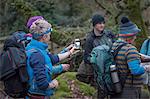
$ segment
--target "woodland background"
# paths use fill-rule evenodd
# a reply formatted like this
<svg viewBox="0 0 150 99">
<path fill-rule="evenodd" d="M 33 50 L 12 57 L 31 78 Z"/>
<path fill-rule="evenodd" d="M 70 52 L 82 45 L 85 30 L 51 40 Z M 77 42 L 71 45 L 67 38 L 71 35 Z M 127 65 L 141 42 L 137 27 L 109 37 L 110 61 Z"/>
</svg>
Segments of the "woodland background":
<svg viewBox="0 0 150 99">
<path fill-rule="evenodd" d="M 105 16 L 106 22 L 106 28 L 110 29 L 111 30 L 116 34 L 118 33 L 118 29 L 117 29 L 119 21 L 122 16 L 127 16 L 134 22 L 142 29 L 142 31 L 138 36 L 137 43 L 137 47 L 140 47 L 143 40 L 147 38 L 147 35 L 150 35 L 150 0 L 1 0 L 0 3 L 0 37 L 5 36 L 10 34 L 18 30 L 22 30 L 26 32 L 28 32 L 27 28 L 26 27 L 26 23 L 28 18 L 35 15 L 41 15 L 53 25 L 54 29 L 54 31 L 52 41 L 60 46 L 64 46 L 65 45 L 69 42 L 79 37 L 80 38 L 85 36 L 88 31 L 92 28 L 91 21 L 92 14 L 99 13 L 104 16 Z"/>
<path fill-rule="evenodd" d="M 139 50 L 141 45 L 146 38 L 150 35 L 150 0 L 0 0 L 0 47 L 2 47 L 3 41 L 12 33 L 19 30 L 22 30 L 28 33 L 28 29 L 26 27 L 26 23 L 28 18 L 35 15 L 41 15 L 53 25 L 53 31 L 49 49 L 53 53 L 59 52 L 60 50 L 74 41 L 74 39 L 79 38 L 81 41 L 81 45 L 84 42 L 86 33 L 92 29 L 91 18 L 94 14 L 98 13 L 104 16 L 106 20 L 106 28 L 112 30 L 114 34 L 118 34 L 118 26 L 121 16 L 127 16 L 143 30 L 137 36 L 136 45 Z M 86 85 L 75 80 L 75 73 L 70 72 L 60 76 L 66 80 L 64 81 L 58 78 L 62 83 L 59 88 L 59 91 L 54 99 L 57 97 L 69 97 L 85 99 L 92 99 L 92 97 L 95 97 L 95 90 L 87 85 Z M 70 63 L 71 64 L 76 67 L 70 71 L 75 71 L 79 65 L 82 59 L 82 48 L 81 51 L 69 59 Z"/>
</svg>

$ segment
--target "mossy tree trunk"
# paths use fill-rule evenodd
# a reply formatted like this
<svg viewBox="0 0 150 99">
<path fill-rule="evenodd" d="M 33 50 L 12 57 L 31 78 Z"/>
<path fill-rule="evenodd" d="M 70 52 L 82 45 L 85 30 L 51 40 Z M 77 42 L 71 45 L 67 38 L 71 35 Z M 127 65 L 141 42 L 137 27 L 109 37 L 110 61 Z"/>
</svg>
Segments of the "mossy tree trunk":
<svg viewBox="0 0 150 99">
<path fill-rule="evenodd" d="M 142 18 L 142 11 L 140 5 L 140 1 L 142 0 L 128 0 L 127 5 L 129 10 L 128 15 L 131 21 L 132 20 L 135 24 L 136 22 L 137 26 L 141 29 L 141 31 L 137 36 L 136 42 L 136 46 L 139 50 L 141 46 L 141 45 L 143 42 L 147 37 L 147 31 L 146 27 Z"/>
</svg>

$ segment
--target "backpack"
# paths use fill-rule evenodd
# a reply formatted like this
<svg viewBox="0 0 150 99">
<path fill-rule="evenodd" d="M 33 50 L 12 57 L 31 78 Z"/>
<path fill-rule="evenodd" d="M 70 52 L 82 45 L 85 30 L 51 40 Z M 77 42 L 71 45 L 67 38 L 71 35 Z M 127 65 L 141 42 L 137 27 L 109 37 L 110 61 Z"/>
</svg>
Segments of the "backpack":
<svg viewBox="0 0 150 99">
<path fill-rule="evenodd" d="M 94 87 L 98 86 L 96 85 L 96 81 L 94 79 L 94 73 L 92 72 L 94 72 L 92 67 L 91 64 L 87 64 L 83 61 L 85 60 L 83 60 L 80 65 L 77 72 L 76 77 L 76 79 L 80 81 L 81 82 L 88 84 L 89 84 Z"/>
<path fill-rule="evenodd" d="M 28 75 L 26 68 L 26 56 L 25 47 L 23 43 L 19 41 L 23 40 L 25 33 L 20 31 L 18 32 L 16 32 L 11 36 L 5 40 L 3 49 L 0 55 L 0 73 L 1 71 L 0 77 L 0 81 L 2 81 L 4 85 L 4 90 L 6 94 L 14 98 L 21 98 L 25 97 L 26 94 L 28 89 L 28 85 L 27 83 L 29 78 Z"/>
<path fill-rule="evenodd" d="M 121 82 L 123 82 L 123 84 L 125 80 L 120 78 L 119 76 L 120 81 L 118 85 L 119 85 L 118 88 L 120 88 L 118 92 L 118 89 L 116 92 L 116 85 L 113 83 L 111 73 L 110 66 L 115 65 L 115 61 L 114 61 L 116 56 L 121 48 L 125 45 L 127 44 L 125 43 L 121 45 L 114 51 L 112 51 L 110 47 L 106 45 L 103 45 L 95 47 L 92 51 L 91 54 L 90 63 L 91 61 L 94 71 L 94 76 L 96 80 L 98 86 L 104 94 L 104 96 L 111 95 L 119 93 L 121 93 L 123 87 Z"/>
<path fill-rule="evenodd" d="M 96 82 L 94 78 L 94 71 L 92 66 L 93 65 L 89 63 L 85 63 L 83 59 L 81 63 L 79 66 L 76 76 L 77 80 L 81 81 L 79 82 L 85 82 L 83 83 L 89 84 L 94 87 L 96 88 L 97 86 Z M 90 41 L 95 42 L 91 45 L 94 46 L 99 46 L 103 44 L 106 44 L 111 46 L 112 43 L 115 39 L 115 35 L 109 30 L 104 30 L 104 33 L 107 38 L 103 37 L 99 39 L 99 38 L 97 39 L 94 35 L 94 39 L 93 36 L 94 31 L 92 31 L 89 33 L 88 34 L 86 38 L 91 38 Z M 108 40 L 108 38 L 109 38 L 113 41 L 111 43 L 111 41 Z M 83 44 L 84 46 L 85 45 L 85 41 L 84 40 Z M 85 46 L 82 47 L 86 49 L 89 49 L 87 48 L 89 47 L 85 48 Z M 108 42 L 105 42 L 106 39 Z"/>
</svg>

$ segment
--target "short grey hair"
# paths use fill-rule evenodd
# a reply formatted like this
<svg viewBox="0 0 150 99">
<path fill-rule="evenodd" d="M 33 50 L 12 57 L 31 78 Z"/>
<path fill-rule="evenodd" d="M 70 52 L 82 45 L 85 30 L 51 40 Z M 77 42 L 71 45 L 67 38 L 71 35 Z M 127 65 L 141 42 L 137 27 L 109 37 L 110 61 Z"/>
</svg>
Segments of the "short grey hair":
<svg viewBox="0 0 150 99">
<path fill-rule="evenodd" d="M 39 19 L 34 22 L 32 24 L 29 30 L 31 34 L 32 33 L 35 33 L 40 34 L 46 32 L 50 27 L 51 29 L 51 24 L 46 21 L 47 20 L 41 19 Z"/>
</svg>

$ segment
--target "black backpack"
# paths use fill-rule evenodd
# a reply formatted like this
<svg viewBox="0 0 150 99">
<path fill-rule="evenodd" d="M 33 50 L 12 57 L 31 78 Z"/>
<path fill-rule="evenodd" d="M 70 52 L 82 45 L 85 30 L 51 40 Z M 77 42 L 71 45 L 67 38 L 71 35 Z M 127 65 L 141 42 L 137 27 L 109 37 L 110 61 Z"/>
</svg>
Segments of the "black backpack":
<svg viewBox="0 0 150 99">
<path fill-rule="evenodd" d="M 14 98 L 21 98 L 25 97 L 26 94 L 28 89 L 28 85 L 27 82 L 29 77 L 26 69 L 26 58 L 25 47 L 23 43 L 21 41 L 22 37 L 23 39 L 25 34 L 24 32 L 16 32 L 5 41 L 3 49 L 1 54 L 0 55 L 0 73 L 1 71 L 0 77 L 0 81 L 3 81 L 4 85 L 4 91 L 10 96 Z"/>
</svg>

